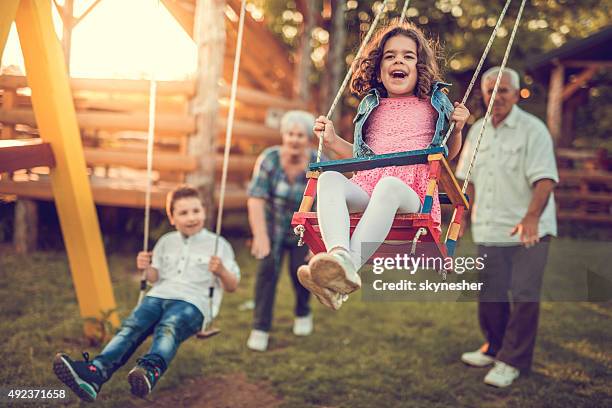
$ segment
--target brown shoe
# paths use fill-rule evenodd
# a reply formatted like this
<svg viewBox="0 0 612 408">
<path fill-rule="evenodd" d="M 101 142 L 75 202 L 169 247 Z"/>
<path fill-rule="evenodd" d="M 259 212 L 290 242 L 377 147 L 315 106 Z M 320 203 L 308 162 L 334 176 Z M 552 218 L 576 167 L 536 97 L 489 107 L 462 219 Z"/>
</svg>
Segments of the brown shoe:
<svg viewBox="0 0 612 408">
<path fill-rule="evenodd" d="M 361 279 L 347 251 L 338 251 L 331 254 L 322 252 L 317 254 L 310 259 L 309 265 L 312 278 L 315 283 L 321 287 L 344 294 L 349 294 L 361 288 Z"/>
<path fill-rule="evenodd" d="M 310 269 L 308 265 L 303 265 L 298 268 L 297 275 L 298 279 L 302 285 L 312 293 L 319 301 L 323 305 L 334 310 L 338 310 L 342 305 L 343 301 L 343 297 L 340 293 L 334 292 L 326 288 L 321 287 L 312 280 Z"/>
</svg>

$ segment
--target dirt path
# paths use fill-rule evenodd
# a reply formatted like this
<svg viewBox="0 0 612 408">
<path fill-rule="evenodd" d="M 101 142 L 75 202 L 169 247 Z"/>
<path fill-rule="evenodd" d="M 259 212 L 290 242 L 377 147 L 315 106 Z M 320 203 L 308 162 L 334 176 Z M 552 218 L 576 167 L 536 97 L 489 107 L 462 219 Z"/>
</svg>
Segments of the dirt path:
<svg viewBox="0 0 612 408">
<path fill-rule="evenodd" d="M 204 378 L 189 380 L 186 384 L 179 388 L 162 392 L 151 398 L 154 406 L 164 407 L 221 408 L 271 408 L 278 407 L 283 400 L 276 395 L 268 384 L 250 382 L 245 373 L 236 373 L 217 377 Z"/>
</svg>

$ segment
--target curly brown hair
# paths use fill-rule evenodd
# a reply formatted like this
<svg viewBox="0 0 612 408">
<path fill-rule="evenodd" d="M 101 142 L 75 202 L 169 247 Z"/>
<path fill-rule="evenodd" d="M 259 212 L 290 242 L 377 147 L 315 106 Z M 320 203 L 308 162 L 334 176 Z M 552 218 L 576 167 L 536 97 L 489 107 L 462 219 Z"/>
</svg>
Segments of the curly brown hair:
<svg viewBox="0 0 612 408">
<path fill-rule="evenodd" d="M 373 89 L 377 89 L 384 96 L 388 96 L 382 82 L 378 80 L 385 43 L 394 36 L 403 35 L 415 41 L 417 46 L 417 80 L 414 93 L 418 97 L 423 98 L 431 94 L 431 88 L 434 82 L 442 80 L 438 63 L 439 47 L 438 43 L 426 38 L 422 31 L 415 25 L 409 22 L 405 22 L 400 25 L 398 19 L 394 19 L 385 27 L 377 31 L 364 50 L 363 56 L 353 62 L 354 72 L 351 79 L 350 88 L 351 92 L 360 98 Z"/>
</svg>

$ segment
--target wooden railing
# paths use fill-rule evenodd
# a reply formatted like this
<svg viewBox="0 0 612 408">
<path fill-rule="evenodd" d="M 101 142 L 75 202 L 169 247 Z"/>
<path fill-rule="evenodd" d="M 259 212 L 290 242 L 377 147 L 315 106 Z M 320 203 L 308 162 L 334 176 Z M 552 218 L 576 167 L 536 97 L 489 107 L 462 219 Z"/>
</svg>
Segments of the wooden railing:
<svg viewBox="0 0 612 408">
<path fill-rule="evenodd" d="M 600 149 L 557 149 L 557 159 L 560 168 L 559 173 L 560 181 L 555 193 L 558 209 L 558 217 L 560 221 L 597 223 L 604 224 L 612 224 L 612 173 L 609 169 L 609 163 L 606 152 Z"/>
</svg>

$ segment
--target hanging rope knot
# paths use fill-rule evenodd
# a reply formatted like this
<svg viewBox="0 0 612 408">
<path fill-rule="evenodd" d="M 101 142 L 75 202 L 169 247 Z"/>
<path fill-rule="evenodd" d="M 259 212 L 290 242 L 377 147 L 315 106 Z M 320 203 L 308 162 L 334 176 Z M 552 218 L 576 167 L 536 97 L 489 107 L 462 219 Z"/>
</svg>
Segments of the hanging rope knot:
<svg viewBox="0 0 612 408">
<path fill-rule="evenodd" d="M 425 235 L 427 234 L 427 230 L 426 229 L 421 227 L 417 231 L 413 239 L 412 244 L 411 251 L 410 255 L 415 255 L 416 251 L 416 247 L 420 237 Z"/>
<path fill-rule="evenodd" d="M 296 245 L 300 246 L 302 246 L 304 245 L 303 236 L 304 238 L 305 228 L 303 225 L 299 225 L 295 227 L 294 230 L 295 235 L 299 236 L 298 244 Z"/>
</svg>

